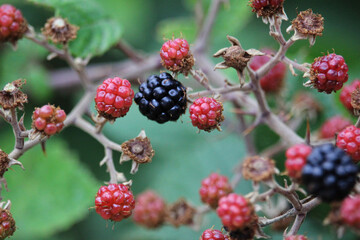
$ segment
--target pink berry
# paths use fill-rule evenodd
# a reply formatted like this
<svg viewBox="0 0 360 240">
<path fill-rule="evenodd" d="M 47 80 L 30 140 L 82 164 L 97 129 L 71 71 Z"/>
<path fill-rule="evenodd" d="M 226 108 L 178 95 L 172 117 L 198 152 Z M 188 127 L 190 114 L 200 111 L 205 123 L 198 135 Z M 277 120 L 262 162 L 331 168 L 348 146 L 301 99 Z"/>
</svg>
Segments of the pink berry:
<svg viewBox="0 0 360 240">
<path fill-rule="evenodd" d="M 350 85 L 344 86 L 342 90 L 341 91 L 340 96 L 340 100 L 343 105 L 344 105 L 352 114 L 354 110 L 351 104 L 351 95 L 353 91 L 360 87 L 360 81 L 359 79 L 355 79 Z"/>
<path fill-rule="evenodd" d="M 298 144 L 289 148 L 286 152 L 286 158 L 285 165 L 288 175 L 293 178 L 300 178 L 301 176 L 301 172 L 303 167 L 306 163 L 307 156 L 311 153 L 312 149 L 310 146 L 303 144 Z"/>
<path fill-rule="evenodd" d="M 110 120 L 113 120 L 119 117 L 125 116 L 132 104 L 132 101 L 134 97 L 134 92 L 131 88 L 131 84 L 128 80 L 119 78 L 118 76 L 114 78 L 109 78 L 104 80 L 104 81 L 97 89 L 95 100 L 97 110 L 100 115 Z"/>
<path fill-rule="evenodd" d="M 341 131 L 346 128 L 346 127 L 351 125 L 351 122 L 348 120 L 340 116 L 335 116 L 330 118 L 321 126 L 320 131 L 320 137 L 324 139 L 328 138 L 332 138 L 336 135 L 335 134 Z"/>
<path fill-rule="evenodd" d="M 220 231 L 219 230 L 207 229 L 202 234 L 200 238 L 200 240 L 229 240 L 228 236 L 225 235 Z"/>
<path fill-rule="evenodd" d="M 333 53 L 315 59 L 311 66 L 310 74 L 311 74 L 310 80 L 311 80 L 313 86 L 320 92 L 325 92 L 329 94 L 334 91 L 335 92 L 341 89 L 343 85 L 348 79 L 348 67 L 344 59 L 341 55 L 337 55 Z"/>
<path fill-rule="evenodd" d="M 4 4 L 0 6 L 0 42 L 5 42 L 9 41 L 11 42 L 15 42 L 19 39 L 22 38 L 23 34 L 27 31 L 27 24 L 21 13 L 21 12 L 11 5 L 7 4 Z"/>
<path fill-rule="evenodd" d="M 356 127 L 352 125 L 347 127 L 343 130 L 337 135 L 336 145 L 340 148 L 341 148 L 347 152 L 355 162 L 359 162 L 360 160 L 360 128 L 356 128 Z"/>
<path fill-rule="evenodd" d="M 164 221 L 165 214 L 166 208 L 166 204 L 162 198 L 152 191 L 147 191 L 137 196 L 136 202 L 136 206 L 133 212 L 133 218 L 135 222 L 146 227 L 151 228 L 155 228 L 160 226 Z"/>
<path fill-rule="evenodd" d="M 221 220 L 223 225 L 231 231 L 235 231 L 249 226 L 250 225 L 254 224 L 254 221 L 257 221 L 257 217 L 255 214 L 253 205 L 244 197 L 240 195 L 234 193 L 230 193 L 229 195 L 223 197 L 219 200 L 218 207 L 216 211 Z"/>
<path fill-rule="evenodd" d="M 202 201 L 203 202 L 210 205 L 212 208 L 216 208 L 218 206 L 218 202 L 220 198 L 232 192 L 232 188 L 226 176 L 223 176 L 217 173 L 212 173 L 211 175 L 203 180 L 202 179 L 201 187 L 199 191 L 200 196 Z"/>
<path fill-rule="evenodd" d="M 128 186 L 121 184 L 110 184 L 107 186 L 103 186 L 99 189 L 95 199 L 95 210 L 103 219 L 107 220 L 109 219 L 113 221 L 120 221 L 125 218 L 127 218 L 131 215 L 133 210 L 135 206 L 135 201 L 132 193 Z"/>
<path fill-rule="evenodd" d="M 189 108 L 190 116 L 193 126 L 197 127 L 198 129 L 207 131 L 209 132 L 214 129 L 219 127 L 220 122 L 224 121 L 224 117 L 222 114 L 223 108 L 222 104 L 213 98 L 203 97 L 196 100 Z"/>
<path fill-rule="evenodd" d="M 274 66 L 264 77 L 260 79 L 260 83 L 261 87 L 264 91 L 269 93 L 272 92 L 277 92 L 281 90 L 282 89 L 286 73 L 287 68 L 286 65 L 282 62 L 280 62 Z M 250 68 L 254 70 L 258 70 L 260 68 L 270 60 L 269 56 L 254 56 L 251 61 L 250 64 Z M 269 49 L 264 49 L 263 52 L 268 54 L 270 55 L 274 52 L 273 51 Z"/>
<path fill-rule="evenodd" d="M 340 212 L 341 218 L 345 224 L 352 227 L 356 229 L 360 229 L 360 196 L 359 194 L 353 197 L 348 197 L 342 202 Z"/>
<path fill-rule="evenodd" d="M 287 240 L 308 240 L 308 238 L 306 236 L 302 235 L 291 235 L 293 236 L 288 236 L 284 239 Z"/>
</svg>

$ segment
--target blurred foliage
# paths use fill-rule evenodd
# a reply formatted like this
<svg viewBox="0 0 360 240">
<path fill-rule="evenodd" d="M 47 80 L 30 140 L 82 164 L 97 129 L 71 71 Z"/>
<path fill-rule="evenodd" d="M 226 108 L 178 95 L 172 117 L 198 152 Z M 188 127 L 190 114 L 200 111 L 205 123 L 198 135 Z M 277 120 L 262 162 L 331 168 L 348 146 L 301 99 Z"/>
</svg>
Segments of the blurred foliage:
<svg viewBox="0 0 360 240">
<path fill-rule="evenodd" d="M 16 166 L 5 175 L 11 192 L 4 193 L 4 200 L 11 199 L 13 212 L 19 228 L 12 239 L 118 239 L 135 240 L 139 239 L 156 240 L 198 239 L 200 233 L 187 227 L 174 228 L 169 226 L 153 231 L 146 230 L 136 225 L 129 219 L 115 225 L 113 230 L 111 222 L 106 222 L 93 211 L 87 209 L 93 205 L 94 197 L 100 182 L 108 181 L 108 176 L 104 167 L 98 167 L 104 153 L 102 146 L 86 134 L 75 128 L 71 127 L 59 135 L 52 137 L 47 145 L 47 157 L 42 155 L 39 145 L 19 159 L 24 163 L 25 171 Z M 29 22 L 39 31 L 47 19 L 55 14 L 69 19 L 71 23 L 80 26 L 77 39 L 71 43 L 71 51 L 78 56 L 96 55 L 92 62 L 111 62 L 123 60 L 124 54 L 110 48 L 121 38 L 136 48 L 151 53 L 158 52 L 164 39 L 182 35 L 193 44 L 200 28 L 193 13 L 197 0 L 169 1 L 163 0 L 0 0 L 0 4 L 7 2 L 20 8 Z M 237 129 L 237 122 L 232 112 L 231 105 L 225 105 L 227 119 L 221 133 L 197 133 L 191 125 L 188 114 L 182 117 L 182 121 L 160 125 L 144 118 L 134 104 L 126 117 L 118 120 L 112 125 L 107 125 L 104 130 L 109 137 L 119 143 L 135 137 L 144 128 L 156 152 L 152 163 L 140 167 L 139 172 L 133 176 L 129 175 L 130 163 L 120 166 L 116 161 L 115 166 L 126 173 L 127 177 L 133 179 L 133 191 L 137 194 L 149 188 L 154 189 L 170 203 L 181 197 L 186 197 L 195 205 L 200 204 L 198 192 L 201 180 L 212 172 L 218 172 L 231 177 L 234 167 L 246 155 L 243 141 Z M 345 0 L 340 3 L 334 0 L 287 0 L 284 5 L 290 20 L 298 13 L 311 7 L 325 17 L 325 35 L 317 39 L 316 45 L 310 49 L 307 41 L 297 42 L 289 51 L 287 56 L 300 62 L 311 62 L 316 57 L 334 49 L 344 56 L 349 67 L 350 80 L 360 76 L 360 45 L 360 33 L 356 27 L 359 22 L 356 11 L 360 6 L 360 2 Z M 33 106 L 54 102 L 69 110 L 77 101 L 80 95 L 51 89 L 50 73 L 54 69 L 66 66 L 61 60 L 46 61 L 47 52 L 27 40 L 20 40 L 16 52 L 7 45 L 0 46 L 0 85 L 19 78 L 25 78 L 29 82 L 23 89 L 29 96 L 30 102 L 26 108 L 26 121 L 28 127 Z M 268 25 L 264 24 L 251 13 L 247 0 L 229 0 L 230 4 L 222 6 L 211 34 L 208 52 L 210 57 L 217 49 L 229 46 L 226 34 L 237 37 L 245 49 L 269 47 L 276 49 L 278 45 L 268 34 Z M 291 107 L 291 101 L 296 92 L 307 91 L 318 99 L 325 109 L 311 124 L 311 129 L 316 130 L 326 118 L 336 114 L 342 114 L 352 118 L 339 102 L 337 94 L 327 95 L 301 86 L 304 81 L 301 75 L 294 77 L 288 72 L 286 87 L 283 93 L 287 107 Z M 336 239 L 334 229 L 320 225 L 329 208 L 325 204 L 312 212 L 306 220 L 300 231 L 311 239 Z M 253 134 L 259 152 L 279 139 L 268 127 L 262 125 Z M 218 229 L 222 228 L 215 213 L 211 213 L 206 218 L 201 230 L 214 226 Z M 250 191 L 250 182 L 242 181 L 236 191 L 244 195 Z M 7 151 L 12 150 L 12 142 L 6 138 L 1 138 L 1 148 Z M 11 136 L 8 127 L 0 120 L 0 136 Z M 237 81 L 235 70 L 230 69 L 223 71 L 231 81 Z M 276 155 L 277 166 L 283 170 L 284 154 Z M 273 233 L 269 227 L 266 231 L 276 239 L 282 239 L 282 233 Z M 268 95 L 272 107 L 278 106 L 277 97 Z M 205 15 L 211 0 L 201 0 Z M 298 130 L 299 135 L 305 136 L 305 123 Z M 192 79 L 182 79 L 186 85 L 190 85 Z M 346 239 L 357 239 L 348 232 Z M 283 30 L 290 24 L 285 21 Z M 221 60 L 214 58 L 214 64 Z M 120 154 L 114 154 L 116 160 Z"/>
</svg>

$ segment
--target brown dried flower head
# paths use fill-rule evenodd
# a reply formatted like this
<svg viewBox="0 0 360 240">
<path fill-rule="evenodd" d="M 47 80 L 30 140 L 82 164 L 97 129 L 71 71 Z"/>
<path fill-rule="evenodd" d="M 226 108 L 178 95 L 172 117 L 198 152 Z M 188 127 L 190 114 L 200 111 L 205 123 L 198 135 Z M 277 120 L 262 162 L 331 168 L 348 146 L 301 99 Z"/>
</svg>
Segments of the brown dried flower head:
<svg viewBox="0 0 360 240">
<path fill-rule="evenodd" d="M 70 41 L 75 39 L 77 36 L 78 27 L 69 23 L 67 20 L 60 17 L 55 17 L 48 19 L 48 20 L 45 25 L 41 30 L 42 30 L 42 34 L 49 40 L 50 40 L 56 44 L 58 43 L 65 44 Z"/>
<path fill-rule="evenodd" d="M 133 160 L 133 166 L 131 172 L 132 173 L 136 173 L 140 164 L 148 163 L 151 162 L 155 152 L 152 147 L 151 143 L 149 139 L 146 135 L 144 130 L 142 130 L 139 135 L 135 138 L 122 143 L 121 147 L 123 152 L 121 157 L 120 159 L 120 163 L 131 160 Z"/>
<path fill-rule="evenodd" d="M 254 224 L 251 226 L 247 226 L 241 229 L 234 231 L 230 231 L 229 235 L 231 240 L 253 240 L 257 232 L 256 233 L 256 228 Z M 226 227 L 225 228 L 226 230 Z"/>
<path fill-rule="evenodd" d="M 244 179 L 252 180 L 252 181 L 256 182 L 265 181 L 271 179 L 273 174 L 275 173 L 275 165 L 274 161 L 268 158 L 263 157 L 259 156 L 253 156 L 245 159 L 242 166 L 242 172 Z"/>
<path fill-rule="evenodd" d="M 165 221 L 171 224 L 175 227 L 178 227 L 182 225 L 191 225 L 193 222 L 193 218 L 196 212 L 196 209 L 191 206 L 186 200 L 181 198 L 167 208 L 166 213 Z"/>
<path fill-rule="evenodd" d="M 319 14 L 317 14 L 313 13 L 312 9 L 308 9 L 308 10 L 300 12 L 297 16 L 292 22 L 292 24 L 287 30 L 287 32 L 294 30 L 295 32 L 295 36 L 294 34 L 293 39 L 297 40 L 298 39 L 304 39 L 308 37 L 309 37 L 309 41 L 311 46 L 314 45 L 316 36 L 322 36 L 322 33 L 324 29 L 324 18 Z"/>
<path fill-rule="evenodd" d="M 20 79 L 16 80 L 11 83 L 6 84 L 4 88 L 0 93 L 0 104 L 4 110 L 12 109 L 17 107 L 23 110 L 24 104 L 28 102 L 27 97 L 28 96 L 21 91 L 20 90 L 22 86 L 22 85 L 26 84 L 26 80 L 25 80 Z"/>
<path fill-rule="evenodd" d="M 227 38 L 231 44 L 232 46 L 225 48 L 221 49 L 212 56 L 217 57 L 221 57 L 225 60 L 224 61 L 217 64 L 214 68 L 214 70 L 219 69 L 221 69 L 234 68 L 237 72 L 241 84 L 244 84 L 244 72 L 243 72 L 246 67 L 252 56 L 259 55 L 263 55 L 265 54 L 255 49 L 252 49 L 244 50 L 241 45 L 239 41 L 234 37 L 228 35 Z"/>
<path fill-rule="evenodd" d="M 249 4 L 252 8 L 252 11 L 256 13 L 257 17 L 262 17 L 263 22 L 266 24 L 270 22 L 271 25 L 274 25 L 276 19 L 284 20 L 287 21 L 288 19 L 286 14 L 285 14 L 283 6 L 284 0 L 270 0 L 266 1 L 260 0 L 249 0 Z M 264 3 L 265 1 L 265 6 L 263 5 Z"/>
<path fill-rule="evenodd" d="M 0 149 L 0 177 L 2 178 L 4 174 L 8 169 L 10 160 L 8 156 L 5 152 Z"/>
<path fill-rule="evenodd" d="M 360 111 L 360 88 L 358 87 L 352 92 L 351 97 L 351 104 L 354 109 L 355 114 L 358 115 L 359 115 Z"/>
</svg>

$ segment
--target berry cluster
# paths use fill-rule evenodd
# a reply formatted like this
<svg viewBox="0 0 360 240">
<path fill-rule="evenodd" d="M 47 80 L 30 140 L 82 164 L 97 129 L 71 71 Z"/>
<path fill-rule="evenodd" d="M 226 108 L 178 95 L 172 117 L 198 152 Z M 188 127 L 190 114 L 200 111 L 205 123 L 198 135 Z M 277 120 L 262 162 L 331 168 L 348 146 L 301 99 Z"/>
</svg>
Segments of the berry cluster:
<svg viewBox="0 0 360 240">
<path fill-rule="evenodd" d="M 203 180 L 202 179 L 201 186 L 199 192 L 202 202 L 208 204 L 213 208 L 217 208 L 219 199 L 228 194 L 232 192 L 232 188 L 226 176 L 220 175 L 217 173 L 212 173 L 211 175 Z"/>
<path fill-rule="evenodd" d="M 0 212 L 0 239 L 4 239 L 10 236 L 12 236 L 16 229 L 15 222 L 13 218 L 11 213 L 7 210 L 5 209 L 1 209 Z"/>
<path fill-rule="evenodd" d="M 340 212 L 341 218 L 343 222 L 352 227 L 356 229 L 360 229 L 360 195 L 356 195 L 355 197 L 348 197 L 342 202 Z"/>
<path fill-rule="evenodd" d="M 332 117 L 325 122 L 320 129 L 320 138 L 326 139 L 335 137 L 335 133 L 336 134 L 346 128 L 346 127 L 351 125 L 351 122 L 348 120 L 340 116 L 335 116 L 333 117 Z"/>
<path fill-rule="evenodd" d="M 219 230 L 207 229 L 202 234 L 200 238 L 200 240 L 229 240 L 228 236 L 225 235 L 220 231 Z"/>
<path fill-rule="evenodd" d="M 287 240 L 308 240 L 308 238 L 306 236 L 302 235 L 291 235 L 293 236 L 288 236 L 284 239 Z"/>
<path fill-rule="evenodd" d="M 334 91 L 334 92 L 341 89 L 343 85 L 348 79 L 348 67 L 344 59 L 341 55 L 337 55 L 333 53 L 325 56 L 319 57 L 315 59 L 311 66 L 310 73 L 310 79 L 313 86 L 320 92 L 325 92 L 329 94 Z"/>
<path fill-rule="evenodd" d="M 103 82 L 97 89 L 95 100 L 97 110 L 100 115 L 109 120 L 113 120 L 117 118 L 125 116 L 132 104 L 132 100 L 134 97 L 134 92 L 131 88 L 131 84 L 128 80 L 119 78 L 118 76 L 114 78 L 109 78 L 103 81 Z"/>
<path fill-rule="evenodd" d="M 306 188 L 309 193 L 320 197 L 323 201 L 330 202 L 344 199 L 349 194 L 356 182 L 357 174 L 359 170 L 357 164 L 356 166 L 349 155 L 347 155 L 345 151 L 330 144 L 325 144 L 320 146 L 314 147 L 311 153 L 307 158 L 307 162 L 302 171 L 302 179 Z"/>
<path fill-rule="evenodd" d="M 139 109 L 141 113 L 151 120 L 154 120 L 159 123 L 164 123 L 168 121 L 174 121 L 178 120 L 181 115 L 185 113 L 187 101 L 186 96 L 186 90 L 184 86 L 178 81 L 169 74 L 164 72 L 159 75 L 160 76 L 153 75 L 148 78 L 146 82 L 142 83 L 139 88 L 139 92 L 135 94 L 135 102 L 139 105 Z"/>
<path fill-rule="evenodd" d="M 244 197 L 240 195 L 234 193 L 230 193 L 228 196 L 222 197 L 219 201 L 219 205 L 216 211 L 222 222 L 225 227 L 230 231 L 234 231 L 245 228 L 257 221 L 257 216 L 255 215 L 254 208 L 250 202 Z"/>
<path fill-rule="evenodd" d="M 355 162 L 356 162 L 360 161 L 360 129 L 352 125 L 351 125 L 340 132 L 337 136 L 336 145 L 340 148 L 344 149 L 352 158 Z"/>
<path fill-rule="evenodd" d="M 133 218 L 135 222 L 146 227 L 151 228 L 155 228 L 159 226 L 163 223 L 165 215 L 166 205 L 162 198 L 152 191 L 147 191 L 137 196 L 136 202 L 136 206 L 133 213 Z"/>
<path fill-rule="evenodd" d="M 345 85 L 341 91 L 340 96 L 340 100 L 345 107 L 351 112 L 353 113 L 354 110 L 352 104 L 351 105 L 352 96 L 351 96 L 353 91 L 360 87 L 360 81 L 359 79 L 355 79 L 350 85 L 346 86 Z"/>
<path fill-rule="evenodd" d="M 220 129 L 219 124 L 224 120 L 224 116 L 222 114 L 223 108 L 222 104 L 213 98 L 206 97 L 202 97 L 194 101 L 194 103 L 190 106 L 189 110 L 190 114 L 190 118 L 192 122 L 192 125 L 196 127 L 201 130 L 204 130 L 209 132 L 216 128 Z"/>
<path fill-rule="evenodd" d="M 27 31 L 27 25 L 26 21 L 23 17 L 22 13 L 17 9 L 13 6 L 8 4 L 4 4 L 0 6 L 0 42 L 7 42 L 5 41 L 15 42 L 19 39 L 22 38 L 23 34 Z"/>
<path fill-rule="evenodd" d="M 281 90 L 283 86 L 284 81 L 287 67 L 286 66 L 283 62 L 280 62 L 274 66 L 264 77 L 260 79 L 260 84 L 262 89 L 266 92 L 277 92 Z M 250 68 L 256 71 L 260 68 L 270 60 L 270 56 L 254 56 L 251 61 L 250 64 Z M 262 52 L 271 55 L 274 51 L 267 49 L 263 49 Z"/>
<path fill-rule="evenodd" d="M 289 148 L 286 152 L 286 158 L 285 165 L 287 172 L 289 176 L 296 179 L 301 177 L 301 172 L 303 167 L 306 163 L 306 159 L 310 153 L 311 153 L 312 149 L 310 146 L 303 144 L 298 144 Z"/>
<path fill-rule="evenodd" d="M 103 186 L 99 189 L 95 199 L 95 210 L 103 219 L 107 220 L 109 219 L 113 221 L 119 221 L 130 216 L 135 206 L 135 201 L 133 195 L 128 186 L 121 184 L 110 184 L 107 186 Z"/>
<path fill-rule="evenodd" d="M 34 110 L 32 117 L 33 123 L 33 128 L 37 131 L 41 132 L 49 136 L 53 135 L 61 131 L 64 125 L 64 123 L 63 123 L 66 118 L 66 114 L 63 110 L 58 107 L 56 108 L 52 105 L 47 104 L 49 105 L 45 105 L 40 108 L 35 108 L 35 112 Z"/>
</svg>

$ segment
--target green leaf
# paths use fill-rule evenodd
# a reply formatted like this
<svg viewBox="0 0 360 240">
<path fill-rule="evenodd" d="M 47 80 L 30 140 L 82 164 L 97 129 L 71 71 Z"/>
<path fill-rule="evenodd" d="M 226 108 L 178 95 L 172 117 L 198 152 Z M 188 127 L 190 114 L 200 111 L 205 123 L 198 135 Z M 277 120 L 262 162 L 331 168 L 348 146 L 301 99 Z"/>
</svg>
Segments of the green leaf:
<svg viewBox="0 0 360 240">
<path fill-rule="evenodd" d="M 77 156 L 68 150 L 68 146 L 58 139 L 51 139 L 46 143 L 47 157 L 43 154 L 40 145 L 29 151 L 19 159 L 25 167 L 25 171 L 16 166 L 6 173 L 5 177 L 8 183 L 9 192 L 3 191 L 4 200 L 11 200 L 12 204 L 11 210 L 17 224 L 17 230 L 14 235 L 16 239 L 46 238 L 55 233 L 66 229 L 70 227 L 75 223 L 87 216 L 89 211 L 89 207 L 93 206 L 94 196 L 96 193 L 98 186 L 97 182 L 91 174 L 78 160 Z M 1 147 L 8 145 L 2 140 Z"/>
<path fill-rule="evenodd" d="M 181 34 L 190 43 L 194 41 L 196 36 L 196 29 L 195 22 L 193 18 L 177 18 L 175 19 L 167 19 L 163 21 L 162 21 L 158 24 L 157 31 L 158 40 L 161 42 L 163 41 L 163 38 L 170 39 L 171 39 L 172 36 L 176 37 L 180 37 Z"/>
<path fill-rule="evenodd" d="M 89 55 L 96 56 L 101 55 L 114 45 L 120 38 L 122 32 L 120 27 L 114 19 L 107 15 L 101 5 L 92 0 L 27 0 L 31 2 L 54 8 L 57 15 L 68 19 L 70 23 L 79 26 L 80 28 L 77 35 L 77 39 L 70 43 L 70 50 L 75 56 L 84 57 Z"/>
<path fill-rule="evenodd" d="M 20 78 L 27 80 L 27 84 L 23 87 L 23 91 L 30 95 L 30 99 L 38 101 L 44 101 L 49 98 L 52 93 L 48 81 L 48 76 L 46 70 L 41 61 L 46 57 L 47 51 L 41 47 L 34 44 L 27 40 L 22 40 L 18 42 L 17 50 L 15 51 L 9 48 L 5 50 L 0 59 L 0 89 L 7 83 L 15 80 Z"/>
</svg>

